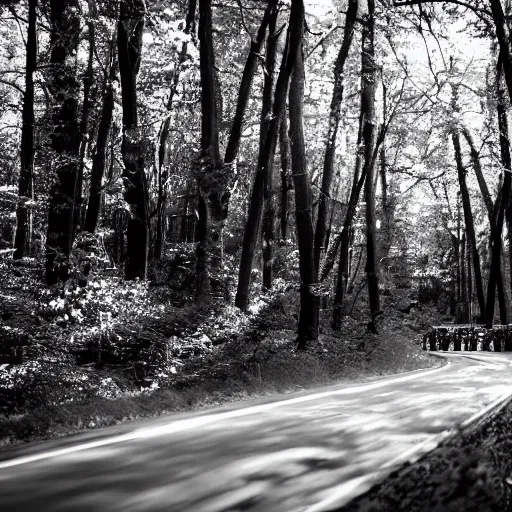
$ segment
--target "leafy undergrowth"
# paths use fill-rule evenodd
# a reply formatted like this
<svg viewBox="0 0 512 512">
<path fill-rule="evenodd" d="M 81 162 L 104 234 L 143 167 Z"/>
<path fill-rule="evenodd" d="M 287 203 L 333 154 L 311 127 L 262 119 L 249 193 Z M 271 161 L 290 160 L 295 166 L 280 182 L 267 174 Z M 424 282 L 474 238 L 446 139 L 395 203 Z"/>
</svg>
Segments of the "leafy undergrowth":
<svg viewBox="0 0 512 512">
<path fill-rule="evenodd" d="M 512 418 L 512 405 L 509 404 L 506 408 L 482 426 L 467 433 L 462 432 L 457 436 L 450 438 L 415 464 L 407 466 L 395 472 L 383 482 L 336 512 L 510 512 L 512 508 Z"/>
<path fill-rule="evenodd" d="M 41 283 L 41 267 L 29 259 L 18 263 L 6 260 L 0 261 L 0 338 L 0 444 L 50 437 L 169 412 L 183 411 L 245 398 L 292 391 L 341 380 L 354 381 L 441 364 L 420 350 L 420 337 L 435 315 L 431 309 L 401 313 L 390 302 L 394 297 L 385 298 L 393 314 L 383 316 L 380 325 L 380 335 L 367 334 L 365 317 L 366 305 L 362 299 L 352 308 L 341 332 L 333 332 L 329 326 L 330 309 L 323 309 L 320 340 L 306 351 L 295 351 L 296 314 L 298 307 L 298 293 L 279 277 L 271 293 L 257 294 L 247 314 L 226 303 L 211 303 L 198 308 L 185 285 L 190 273 L 189 254 L 183 249 L 165 264 L 152 269 L 154 286 L 136 282 L 127 283 L 109 270 L 96 269 L 86 286 L 71 286 L 65 289 L 46 289 Z"/>
</svg>

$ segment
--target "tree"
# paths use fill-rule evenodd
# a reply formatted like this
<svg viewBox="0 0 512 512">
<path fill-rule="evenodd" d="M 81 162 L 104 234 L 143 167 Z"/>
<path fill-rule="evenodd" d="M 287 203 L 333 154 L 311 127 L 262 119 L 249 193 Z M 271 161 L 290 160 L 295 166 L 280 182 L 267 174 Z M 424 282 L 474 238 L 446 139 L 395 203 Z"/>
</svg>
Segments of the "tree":
<svg viewBox="0 0 512 512">
<path fill-rule="evenodd" d="M 20 157 L 21 163 L 18 192 L 19 200 L 16 213 L 17 221 L 17 230 L 16 230 L 14 259 L 20 259 L 29 253 L 30 249 L 32 214 L 25 202 L 34 198 L 33 184 L 34 152 L 34 74 L 37 64 L 37 0 L 28 0 L 28 23 L 26 47 L 25 88 L 23 99 L 22 126 Z"/>
<path fill-rule="evenodd" d="M 197 233 L 196 299 L 202 300 L 210 289 L 210 264 L 213 270 L 219 270 L 222 263 L 222 231 L 227 212 L 227 198 L 225 194 L 227 186 L 226 174 L 223 169 L 219 146 L 218 112 L 217 108 L 219 91 L 215 73 L 215 63 L 212 30 L 212 9 L 211 0 L 199 0 L 199 29 L 198 33 L 200 48 L 201 106 L 201 149 L 199 157 L 195 163 L 195 169 L 198 186 L 198 214 Z"/>
<path fill-rule="evenodd" d="M 303 125 L 304 87 L 303 39 L 304 25 L 304 5 L 303 0 L 292 0 L 290 16 L 289 45 L 289 57 L 293 64 L 293 71 L 291 77 L 289 96 L 289 107 L 292 174 L 294 182 L 296 222 L 299 252 L 300 292 L 300 304 L 297 343 L 298 349 L 305 349 L 309 343 L 318 339 L 319 307 L 319 297 L 314 288 L 317 283 L 317 271 L 314 260 L 314 235 L 312 221 L 312 210 L 311 193 L 306 161 Z"/>
<path fill-rule="evenodd" d="M 332 327 L 340 330 L 342 317 L 342 308 L 345 285 L 348 279 L 348 252 L 351 234 L 350 230 L 355 214 L 361 191 L 366 180 L 368 170 L 369 166 L 365 166 L 361 169 L 363 159 L 362 150 L 362 140 L 364 116 L 363 110 L 364 106 L 361 101 L 361 112 L 359 118 L 359 130 L 357 142 L 357 153 L 353 179 L 349 199 L 341 233 L 335 240 L 326 256 L 320 279 L 325 280 L 334 265 L 336 256 L 339 249 L 339 259 L 335 294 L 333 306 L 333 316 Z"/>
<path fill-rule="evenodd" d="M 104 76 L 102 108 L 94 152 L 90 180 L 90 188 L 89 199 L 85 218 L 84 229 L 89 232 L 94 233 L 96 229 L 100 210 L 102 191 L 102 181 L 104 176 L 107 158 L 107 146 L 112 123 L 114 104 L 114 94 L 113 83 L 116 73 L 116 60 L 114 50 L 114 41 L 112 41 L 110 51 L 108 66 Z"/>
<path fill-rule="evenodd" d="M 480 312 L 480 317 L 483 318 L 485 313 L 485 300 L 483 292 L 483 286 L 480 262 L 480 258 L 476 244 L 476 240 L 474 227 L 474 223 L 469 194 L 466 182 L 466 171 L 463 164 L 459 132 L 457 126 L 453 126 L 451 136 L 454 149 L 462 204 L 464 215 L 468 249 L 468 257 L 472 257 L 475 280 L 475 284 Z M 456 101 L 456 92 L 454 88 L 454 95 L 453 106 L 455 112 L 457 110 Z M 468 268 L 468 277 L 470 275 Z"/>
<path fill-rule="evenodd" d="M 371 318 L 370 328 L 375 331 L 374 321 L 380 310 L 376 253 L 374 181 L 376 156 L 375 96 L 376 80 L 376 72 L 374 42 L 374 17 L 375 5 L 373 0 L 368 1 L 368 13 L 364 15 L 361 48 L 361 106 L 358 145 L 360 140 L 362 148 L 362 154 L 358 156 L 351 195 L 343 229 L 340 239 L 340 257 L 333 310 L 333 327 L 338 330 L 341 325 L 341 313 L 343 294 L 347 272 L 347 260 L 349 240 L 349 230 L 363 183 L 365 188 L 367 254 L 366 269 Z M 358 167 L 362 162 L 363 168 L 360 177 Z"/>
<path fill-rule="evenodd" d="M 280 163 L 281 167 L 281 184 L 280 207 L 280 236 L 283 241 L 287 240 L 289 236 L 289 224 L 290 202 L 290 191 L 293 187 L 290 177 L 290 144 L 288 132 L 288 115 L 286 111 L 282 115 L 279 131 Z"/>
<path fill-rule="evenodd" d="M 264 135 L 260 139 L 257 167 L 250 198 L 248 218 L 245 226 L 237 290 L 235 300 L 235 305 L 244 311 L 247 307 L 249 300 L 249 289 L 254 255 L 260 233 L 265 189 L 266 184 L 272 171 L 279 130 L 280 120 L 286 107 L 286 98 L 290 77 L 293 67 L 294 57 L 291 56 L 289 44 L 291 25 L 289 25 L 286 44 L 275 89 L 272 107 L 272 114 L 270 122 L 266 123 L 265 118 L 261 124 Z M 266 93 L 271 93 L 271 88 L 267 88 Z"/>
<path fill-rule="evenodd" d="M 320 261 L 322 253 L 326 248 L 325 246 L 328 200 L 331 196 L 331 187 L 334 171 L 334 166 L 336 141 L 340 119 L 341 105 L 343 99 L 344 85 L 344 69 L 346 60 L 348 56 L 353 36 L 358 9 L 358 0 L 349 0 L 346 17 L 344 34 L 343 39 L 334 67 L 334 84 L 332 97 L 330 106 L 327 142 L 324 159 L 322 179 L 322 185 L 320 191 L 318 203 L 318 210 L 315 237 L 315 249 L 314 258 L 317 271 L 320 267 Z"/>
<path fill-rule="evenodd" d="M 500 264 L 501 260 L 502 234 L 504 221 L 507 205 L 509 205 L 512 181 L 511 179 L 512 165 L 509 140 L 507 112 L 505 98 L 505 93 L 501 81 L 502 69 L 501 62 L 499 62 L 497 81 L 497 110 L 501 159 L 505 171 L 501 190 L 497 200 L 495 220 L 491 224 L 491 238 L 492 254 L 491 265 L 489 276 L 485 317 L 486 324 L 492 324 L 494 319 L 495 291 L 497 285 L 499 295 L 501 286 L 501 294 L 504 295 L 502 274 Z M 507 324 L 507 310 L 501 299 L 500 303 L 501 324 Z"/>
<path fill-rule="evenodd" d="M 380 303 L 378 283 L 377 249 L 376 242 L 375 193 L 374 177 L 375 173 L 375 159 L 373 155 L 376 133 L 374 104 L 375 100 L 376 72 L 374 41 L 374 16 L 375 6 L 373 0 L 368 0 L 368 10 L 369 10 L 363 30 L 363 56 L 362 73 L 365 78 L 366 90 L 362 91 L 362 103 L 367 105 L 365 109 L 365 117 L 363 129 L 363 136 L 365 156 L 365 166 L 367 166 L 365 186 L 366 216 L 366 236 L 367 242 L 366 246 L 367 258 L 365 271 L 366 271 L 371 318 L 370 329 L 376 332 L 375 321 L 377 316 L 380 312 Z"/>
<path fill-rule="evenodd" d="M 143 133 L 138 124 L 137 101 L 137 75 L 139 70 L 142 50 L 142 38 L 144 25 L 145 7 L 143 0 L 121 0 L 117 37 L 119 66 L 121 83 L 123 114 L 123 139 L 121 148 L 124 166 L 123 173 L 123 178 L 125 190 L 124 197 L 130 212 L 127 233 L 127 249 L 125 273 L 126 279 L 146 279 L 148 254 L 148 187 L 145 172 L 144 148 L 145 144 Z"/>
<path fill-rule="evenodd" d="M 264 289 L 271 289 L 273 276 L 273 260 L 275 231 L 274 233 L 275 215 L 274 199 L 273 190 L 273 165 L 267 169 L 267 176 L 264 188 L 264 204 L 262 234 L 262 251 L 263 261 L 262 284 Z M 269 116 L 271 113 L 277 51 L 277 41 L 279 34 L 276 33 L 277 10 L 275 6 L 270 22 L 267 43 L 262 106 L 260 127 L 260 145 L 264 143 L 270 121 Z"/>
<path fill-rule="evenodd" d="M 83 206 L 83 186 L 85 163 L 86 150 L 89 142 L 89 125 L 91 108 L 94 102 L 93 93 L 94 72 L 95 42 L 96 35 L 95 24 L 95 20 L 97 16 L 96 0 L 88 0 L 88 18 L 87 22 L 88 38 L 88 55 L 87 66 L 83 78 L 83 96 L 82 109 L 79 130 L 80 145 L 79 150 L 79 163 L 77 177 L 77 181 L 75 203 L 75 209 L 74 228 L 84 221 L 82 212 Z"/>
<path fill-rule="evenodd" d="M 51 188 L 48 219 L 46 255 L 46 280 L 48 284 L 55 284 L 59 279 L 66 280 L 68 276 L 68 260 L 72 247 L 74 236 L 74 217 L 78 167 L 79 132 L 77 117 L 77 111 L 79 92 L 79 84 L 76 71 L 76 57 L 79 43 L 80 23 L 78 0 L 72 0 L 65 3 L 57 0 L 50 0 L 50 11 L 51 31 L 50 36 L 51 54 L 50 58 L 51 72 L 49 87 L 54 102 L 52 115 L 53 131 L 51 136 L 53 155 L 53 168 L 57 177 Z"/>
</svg>

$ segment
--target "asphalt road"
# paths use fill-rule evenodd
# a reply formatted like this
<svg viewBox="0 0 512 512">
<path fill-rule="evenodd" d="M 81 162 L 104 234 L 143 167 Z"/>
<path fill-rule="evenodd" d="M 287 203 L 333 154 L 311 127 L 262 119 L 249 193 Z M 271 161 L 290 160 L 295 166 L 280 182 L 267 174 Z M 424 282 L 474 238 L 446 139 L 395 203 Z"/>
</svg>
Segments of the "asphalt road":
<svg viewBox="0 0 512 512">
<path fill-rule="evenodd" d="M 479 353 L 448 354 L 448 364 L 441 368 L 414 372 L 358 385 L 330 387 L 268 400 L 252 401 L 197 413 L 183 414 L 91 432 L 3 452 L 0 464 L 0 511 L 61 512 L 149 512 L 164 511 L 211 512 L 248 510 L 262 512 L 308 512 L 325 511 L 343 504 L 369 488 L 375 480 L 399 464 L 432 448 L 442 433 L 457 426 L 512 391 L 512 354 Z"/>
</svg>

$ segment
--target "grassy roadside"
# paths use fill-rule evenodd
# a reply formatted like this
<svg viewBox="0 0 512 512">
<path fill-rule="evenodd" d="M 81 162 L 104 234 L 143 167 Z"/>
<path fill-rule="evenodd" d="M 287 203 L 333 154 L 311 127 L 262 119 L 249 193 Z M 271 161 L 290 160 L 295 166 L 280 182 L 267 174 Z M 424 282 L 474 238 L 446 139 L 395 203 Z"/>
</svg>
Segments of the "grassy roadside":
<svg viewBox="0 0 512 512">
<path fill-rule="evenodd" d="M 296 352 L 294 343 L 298 294 L 281 278 L 270 295 L 257 294 L 247 314 L 228 304 L 210 304 L 200 308 L 181 290 L 169 285 L 148 287 L 145 283 L 127 283 L 116 277 L 99 276 L 80 292 L 50 293 L 42 287 L 36 265 L 13 266 L 7 263 L 0 271 L 1 290 L 0 295 L 0 349 L 0 403 L 0 445 L 43 439 L 179 411 L 188 411 L 254 397 L 273 395 L 339 382 L 353 383 L 385 375 L 440 365 L 441 361 L 420 350 L 421 335 L 433 321 L 436 312 L 428 308 L 403 313 L 395 306 L 400 297 L 392 294 L 384 297 L 385 314 L 379 335 L 368 334 L 365 327 L 367 306 L 363 300 L 353 306 L 341 332 L 333 332 L 329 326 L 330 310 L 322 311 L 320 340 L 304 352 Z M 172 275 L 177 281 L 184 282 L 173 269 Z"/>
<path fill-rule="evenodd" d="M 35 408 L 23 414 L 0 418 L 0 445 L 11 444 L 51 438 L 94 428 L 98 428 L 171 413 L 194 410 L 246 399 L 279 394 L 339 382 L 354 383 L 385 375 L 442 365 L 442 361 L 420 351 L 408 336 L 386 333 L 367 339 L 363 348 L 358 340 L 355 345 L 328 335 L 322 336 L 317 347 L 306 353 L 293 351 L 293 331 L 284 330 L 270 334 L 289 337 L 277 343 L 271 336 L 259 341 L 258 354 L 252 361 L 247 361 L 254 353 L 257 343 L 247 343 L 245 354 L 240 355 L 234 341 L 223 347 L 217 358 L 218 362 L 199 375 L 192 371 L 177 378 L 169 386 L 150 392 L 110 399 L 96 396 L 81 403 L 74 402 Z"/>
</svg>

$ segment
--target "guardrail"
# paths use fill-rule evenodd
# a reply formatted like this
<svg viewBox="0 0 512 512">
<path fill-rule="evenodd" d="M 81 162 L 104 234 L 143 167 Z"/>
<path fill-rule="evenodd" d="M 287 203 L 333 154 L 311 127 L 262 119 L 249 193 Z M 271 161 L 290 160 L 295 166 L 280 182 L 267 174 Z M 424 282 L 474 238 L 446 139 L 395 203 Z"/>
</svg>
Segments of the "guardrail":
<svg viewBox="0 0 512 512">
<path fill-rule="evenodd" d="M 512 351 L 512 325 L 495 325 L 490 328 L 480 325 L 460 325 L 451 324 L 447 325 L 433 326 L 432 329 L 423 336 L 422 345 L 423 350 L 436 351 L 492 351 L 497 352 L 508 351 Z"/>
</svg>

